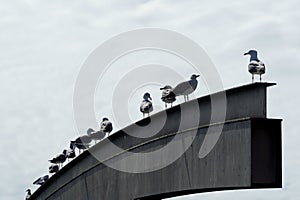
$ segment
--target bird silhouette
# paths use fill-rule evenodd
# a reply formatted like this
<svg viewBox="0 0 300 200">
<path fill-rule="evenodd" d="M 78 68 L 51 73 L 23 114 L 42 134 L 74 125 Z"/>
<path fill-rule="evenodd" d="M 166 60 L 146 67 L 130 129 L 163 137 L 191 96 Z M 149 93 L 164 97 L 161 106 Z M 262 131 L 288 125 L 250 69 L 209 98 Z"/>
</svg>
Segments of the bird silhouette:
<svg viewBox="0 0 300 200">
<path fill-rule="evenodd" d="M 75 149 L 71 149 L 71 148 L 67 150 L 66 156 L 69 162 L 69 159 L 75 158 L 76 156 Z"/>
<path fill-rule="evenodd" d="M 31 195 L 31 190 L 29 189 L 27 189 L 26 192 L 25 200 L 26 200 L 30 199 Z"/>
<path fill-rule="evenodd" d="M 28 189 L 25 191 L 27 192 L 25 198 L 25 200 L 29 200 L 31 196 L 31 191 L 32 190 Z"/>
<path fill-rule="evenodd" d="M 93 140 L 94 140 L 94 141 L 96 145 L 96 141 L 99 140 L 103 139 L 105 137 L 106 133 L 104 133 L 104 132 L 100 130 L 101 131 L 96 131 L 91 128 L 90 127 L 87 131 L 87 135 Z"/>
<path fill-rule="evenodd" d="M 101 131 L 106 135 L 104 136 L 108 137 L 110 133 L 113 129 L 112 123 L 109 121 L 107 117 L 105 117 L 101 120 L 103 121 L 100 123 L 100 131 Z"/>
<path fill-rule="evenodd" d="M 173 93 L 173 88 L 169 85 L 167 85 L 159 89 L 162 90 L 162 95 L 161 99 L 164 103 L 165 101 L 165 108 L 167 108 L 167 104 L 170 103 L 172 108 L 172 104 L 175 100 L 176 102 L 176 96 L 174 92 Z"/>
<path fill-rule="evenodd" d="M 149 117 L 150 115 L 149 113 L 153 111 L 153 110 L 152 102 L 149 100 L 153 100 L 152 99 L 149 93 L 148 92 L 144 94 L 142 103 L 141 103 L 140 107 L 140 111 L 143 113 L 143 117 L 146 115 L 144 114 L 148 114 Z"/>
<path fill-rule="evenodd" d="M 174 88 L 173 92 L 174 92 L 176 96 L 180 96 L 183 95 L 184 97 L 185 102 L 189 100 L 189 96 L 188 95 L 195 91 L 197 87 L 198 84 L 197 77 L 201 76 L 199 75 L 193 74 L 190 79 L 191 80 L 180 83 Z"/>
<path fill-rule="evenodd" d="M 49 175 L 45 175 L 45 176 L 40 177 L 36 180 L 33 182 L 33 184 L 38 185 L 42 185 L 49 179 Z"/>
<path fill-rule="evenodd" d="M 254 81 L 254 75 L 259 75 L 260 77 L 260 83 L 262 79 L 261 76 L 263 73 L 264 75 L 266 70 L 265 68 L 265 64 L 261 61 L 258 58 L 257 54 L 258 54 L 256 50 L 250 50 L 246 53 L 243 54 L 246 55 L 250 55 L 250 61 L 248 65 L 248 70 L 252 75 L 252 84 Z"/>
<path fill-rule="evenodd" d="M 49 161 L 50 163 L 62 165 L 60 166 L 61 168 L 64 162 L 65 162 L 67 157 L 66 156 L 67 150 L 65 149 L 64 148 L 63 152 L 50 160 Z"/>
<path fill-rule="evenodd" d="M 83 150 L 89 148 L 92 138 L 88 135 L 85 135 L 81 136 L 77 138 L 73 141 L 70 141 L 70 149 L 74 149 L 77 148 L 79 149 L 79 153 L 80 153 L 82 149 Z"/>
<path fill-rule="evenodd" d="M 56 164 L 54 164 L 50 166 L 49 169 L 49 173 L 52 174 L 57 173 L 59 170 L 59 166 Z"/>
</svg>

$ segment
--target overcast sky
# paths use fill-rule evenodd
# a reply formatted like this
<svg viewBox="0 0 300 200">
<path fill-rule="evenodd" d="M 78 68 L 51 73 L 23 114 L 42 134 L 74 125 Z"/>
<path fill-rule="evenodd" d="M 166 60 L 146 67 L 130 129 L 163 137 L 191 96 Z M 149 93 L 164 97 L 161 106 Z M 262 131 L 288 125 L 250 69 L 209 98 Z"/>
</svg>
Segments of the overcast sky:
<svg viewBox="0 0 300 200">
<path fill-rule="evenodd" d="M 36 178 L 48 172 L 48 160 L 68 146 L 69 140 L 77 136 L 73 113 L 72 100 L 75 82 L 81 66 L 93 50 L 114 35 L 137 28 L 154 27 L 176 31 L 187 36 L 198 43 L 207 53 L 221 75 L 225 89 L 250 82 L 251 78 L 247 71 L 248 58 L 244 57 L 243 53 L 251 48 L 258 49 L 260 58 L 267 65 L 267 74 L 262 78 L 266 81 L 277 82 L 277 86 L 269 89 L 268 117 L 283 118 L 284 176 L 284 188 L 273 190 L 258 190 L 221 192 L 191 195 L 186 197 L 178 197 L 177 200 L 242 199 L 248 200 L 257 199 L 295 199 L 299 194 L 300 171 L 299 146 L 300 137 L 298 104 L 300 95 L 299 89 L 300 43 L 300 5 L 298 0 L 273 1 L 265 0 L 240 1 L 236 0 L 221 1 L 213 0 L 189 0 L 185 1 L 173 0 L 84 0 L 53 0 L 49 1 L 27 0 L 0 0 L 0 128 L 1 142 L 0 151 L 1 155 L 0 170 L 1 175 L 0 188 L 0 199 L 10 200 L 23 199 L 27 188 L 35 189 L 32 183 Z M 103 114 L 112 117 L 108 106 L 111 100 L 107 98 L 94 106 L 100 109 L 104 103 L 106 108 L 97 113 L 99 120 Z M 136 56 L 150 62 L 155 58 L 155 54 Z M 196 96 L 205 94 L 205 89 L 200 84 Z M 186 70 L 182 75 L 188 78 L 194 71 Z M 137 114 L 130 114 L 134 120 L 141 115 L 137 109 Z M 96 100 L 101 94 L 101 88 L 97 89 Z"/>
</svg>

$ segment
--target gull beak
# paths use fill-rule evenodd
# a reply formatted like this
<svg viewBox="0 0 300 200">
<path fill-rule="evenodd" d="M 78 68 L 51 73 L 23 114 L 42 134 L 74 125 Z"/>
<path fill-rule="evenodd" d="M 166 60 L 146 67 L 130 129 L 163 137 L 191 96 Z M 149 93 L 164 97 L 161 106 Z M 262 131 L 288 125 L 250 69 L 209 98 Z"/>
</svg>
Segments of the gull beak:
<svg viewBox="0 0 300 200">
<path fill-rule="evenodd" d="M 149 95 L 149 99 L 152 100 L 152 99 Z"/>
<path fill-rule="evenodd" d="M 160 88 L 160 90 L 163 90 L 165 88 Z"/>
<path fill-rule="evenodd" d="M 245 55 L 249 55 L 249 52 L 243 54 L 245 57 Z"/>
<path fill-rule="evenodd" d="M 201 75 L 196 75 L 196 77 L 199 77 Z"/>
</svg>

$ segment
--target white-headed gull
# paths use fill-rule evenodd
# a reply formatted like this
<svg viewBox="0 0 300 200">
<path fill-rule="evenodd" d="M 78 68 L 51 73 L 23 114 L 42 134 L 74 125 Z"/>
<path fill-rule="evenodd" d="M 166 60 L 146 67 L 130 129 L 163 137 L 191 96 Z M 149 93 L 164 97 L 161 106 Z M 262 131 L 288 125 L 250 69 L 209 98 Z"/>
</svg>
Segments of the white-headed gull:
<svg viewBox="0 0 300 200">
<path fill-rule="evenodd" d="M 167 85 L 159 89 L 162 90 L 162 95 L 161 99 L 164 103 L 165 101 L 165 108 L 167 108 L 167 104 L 170 103 L 172 108 L 172 104 L 175 100 L 176 102 L 176 96 L 174 92 L 173 93 L 173 88 L 169 85 Z"/>
<path fill-rule="evenodd" d="M 246 55 L 250 55 L 250 61 L 248 65 L 248 70 L 252 75 L 252 84 L 254 81 L 254 75 L 259 75 L 260 77 L 260 81 L 262 80 L 261 77 L 262 74 L 265 74 L 266 69 L 265 68 L 265 64 L 261 61 L 258 58 L 257 54 L 258 54 L 256 50 L 250 50 L 246 53 L 243 54 Z"/>
<path fill-rule="evenodd" d="M 49 175 L 45 175 L 45 176 L 40 177 L 36 180 L 33 182 L 33 184 L 38 185 L 42 185 L 49 179 Z"/>
<path fill-rule="evenodd" d="M 148 114 L 149 117 L 149 113 L 153 111 L 153 109 L 152 102 L 149 100 L 153 100 L 152 99 L 149 93 L 148 92 L 144 94 L 143 99 L 143 100 L 140 106 L 140 110 L 143 114 L 143 118 L 145 115 L 146 114 Z"/>
<path fill-rule="evenodd" d="M 180 96 L 183 95 L 185 101 L 188 101 L 189 99 L 188 95 L 195 91 L 197 87 L 198 84 L 197 77 L 201 76 L 199 75 L 193 74 L 190 79 L 191 80 L 180 83 L 174 88 L 173 92 L 174 92 L 176 96 Z"/>
</svg>

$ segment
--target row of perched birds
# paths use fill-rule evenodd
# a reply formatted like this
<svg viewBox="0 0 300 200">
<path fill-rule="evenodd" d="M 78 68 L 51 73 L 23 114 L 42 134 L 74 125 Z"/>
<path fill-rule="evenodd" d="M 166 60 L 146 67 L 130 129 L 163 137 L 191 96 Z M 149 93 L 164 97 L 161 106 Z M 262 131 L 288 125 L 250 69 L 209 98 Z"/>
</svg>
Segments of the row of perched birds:
<svg viewBox="0 0 300 200">
<path fill-rule="evenodd" d="M 165 108 L 167 108 L 167 104 L 171 104 L 171 108 L 174 101 L 175 103 L 176 99 L 176 96 L 184 96 L 184 98 L 185 102 L 189 100 L 189 96 L 188 95 L 192 93 L 196 90 L 198 83 L 197 79 L 200 75 L 193 74 L 190 79 L 190 80 L 180 83 L 174 88 L 172 88 L 169 84 L 159 89 L 162 90 L 162 95 L 161 99 L 165 104 Z M 151 101 L 152 99 L 149 93 L 147 92 L 143 95 L 143 100 L 140 106 L 140 110 L 143 114 L 143 118 L 147 113 L 149 117 L 149 113 L 153 111 L 153 106 Z"/>
<path fill-rule="evenodd" d="M 77 148 L 80 151 L 89 148 L 93 139 L 95 142 L 104 138 L 108 136 L 113 129 L 112 123 L 107 119 L 109 118 L 104 117 L 100 125 L 100 130 L 96 131 L 90 128 L 87 130 L 87 134 L 79 137 L 73 141 L 70 141 L 70 146 L 68 150 L 64 149 L 63 152 L 50 160 L 48 161 L 53 164 L 49 168 L 49 173 L 53 174 L 59 171 L 65 161 L 76 157 L 75 149 Z M 198 83 L 197 79 L 200 75 L 193 74 L 190 78 L 190 80 L 180 83 L 174 88 L 169 85 L 167 85 L 161 88 L 162 92 L 161 100 L 165 103 L 165 108 L 167 108 L 167 104 L 173 104 L 176 100 L 176 96 L 184 96 L 184 100 L 185 102 L 189 100 L 189 94 L 193 93 L 196 90 Z M 259 75 L 261 80 L 261 75 L 265 73 L 265 64 L 258 59 L 256 50 L 251 50 L 243 55 L 250 55 L 250 61 L 248 66 L 248 70 L 252 75 L 252 82 L 254 82 L 254 75 Z M 147 113 L 148 117 L 153 110 L 152 99 L 149 93 L 147 92 L 143 95 L 143 100 L 140 106 L 140 110 L 143 114 L 143 118 Z M 37 179 L 33 184 L 42 185 L 49 179 L 49 175 L 45 175 Z M 27 192 L 26 199 L 30 199 L 31 194 L 30 188 L 25 192 Z"/>
<path fill-rule="evenodd" d="M 200 75 L 193 74 L 190 79 L 189 81 L 186 81 L 178 84 L 174 89 L 169 85 L 163 87 L 159 89 L 162 90 L 162 95 L 161 100 L 165 103 L 165 107 L 166 109 L 168 103 L 172 105 L 176 100 L 176 96 L 180 96 L 183 95 L 185 101 L 189 101 L 189 96 L 187 96 L 196 90 L 198 83 L 197 78 Z M 251 72 L 252 78 L 252 84 L 254 81 L 254 75 L 259 75 L 260 77 L 260 81 L 262 80 L 261 77 L 265 72 L 265 64 L 261 61 L 258 58 L 258 54 L 256 50 L 250 50 L 246 53 L 243 54 L 246 55 L 250 55 L 250 61 L 248 65 L 248 70 L 250 74 Z M 140 107 L 140 110 L 143 114 L 143 118 L 147 113 L 149 117 L 149 113 L 153 111 L 152 101 L 151 103 L 152 98 L 148 92 L 144 94 L 142 103 Z"/>
<path fill-rule="evenodd" d="M 87 130 L 87 134 L 79 137 L 74 140 L 75 141 L 70 141 L 70 146 L 68 150 L 64 148 L 63 152 L 50 160 L 48 161 L 53 164 L 49 168 L 49 174 L 55 174 L 62 167 L 64 162 L 68 159 L 68 160 L 76 157 L 75 148 L 79 149 L 79 154 L 83 150 L 89 148 L 93 139 L 95 141 L 100 140 L 109 135 L 109 134 L 113 129 L 112 123 L 107 119 L 109 118 L 104 117 L 100 125 L 100 130 L 96 131 L 90 128 Z M 183 95 L 185 101 L 189 100 L 188 95 L 195 91 L 197 87 L 198 83 L 197 79 L 198 75 L 193 74 L 189 80 L 178 84 L 174 89 L 168 85 L 159 89 L 162 90 L 162 95 L 161 99 L 165 104 L 166 109 L 168 103 L 172 105 L 175 100 L 176 102 L 176 96 L 180 96 Z M 149 115 L 153 110 L 152 102 L 149 100 L 152 100 L 150 95 L 148 92 L 144 94 L 142 104 L 141 102 L 140 110 L 143 114 L 143 118 L 147 113 L 149 117 Z M 40 177 L 32 183 L 38 185 L 42 185 L 49 179 L 49 175 L 44 176 Z M 27 190 L 27 195 L 26 199 L 29 199 L 31 195 L 30 189 Z"/>
<path fill-rule="evenodd" d="M 63 163 L 67 160 L 72 159 L 76 157 L 76 153 L 75 149 L 77 148 L 80 154 L 82 150 L 88 149 L 91 145 L 92 141 L 96 142 L 104 138 L 109 136 L 113 129 L 112 123 L 107 119 L 109 118 L 104 117 L 100 125 L 100 130 L 96 131 L 91 128 L 87 129 L 87 134 L 79 137 L 74 140 L 70 141 L 70 144 L 69 149 L 64 149 L 62 153 L 56 156 L 49 160 L 49 162 L 53 165 L 50 165 L 49 170 L 49 174 L 53 175 L 54 174 L 58 172 L 63 166 Z M 49 175 L 45 175 L 38 178 L 38 179 L 33 182 L 33 184 L 38 185 L 42 185 L 49 179 Z M 26 193 L 26 200 L 30 198 L 31 194 L 31 190 L 27 188 Z"/>
</svg>

